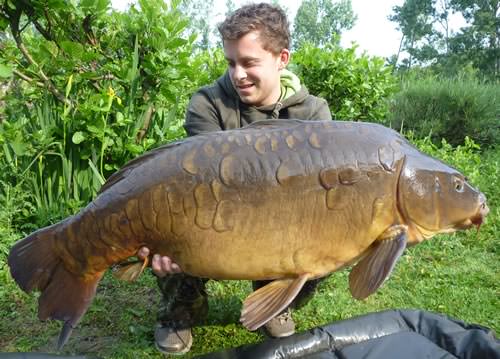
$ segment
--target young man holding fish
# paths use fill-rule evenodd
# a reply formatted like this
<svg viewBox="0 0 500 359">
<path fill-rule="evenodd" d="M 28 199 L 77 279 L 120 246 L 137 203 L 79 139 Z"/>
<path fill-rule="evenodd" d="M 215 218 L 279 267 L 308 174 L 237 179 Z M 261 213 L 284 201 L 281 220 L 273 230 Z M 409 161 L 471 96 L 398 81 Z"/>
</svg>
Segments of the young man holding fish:
<svg viewBox="0 0 500 359">
<path fill-rule="evenodd" d="M 278 7 L 265 3 L 247 5 L 237 10 L 218 27 L 223 40 L 224 53 L 228 63 L 228 71 L 213 84 L 202 88 L 193 95 L 186 114 L 185 128 L 189 136 L 208 132 L 239 128 L 259 120 L 272 119 L 330 120 L 331 115 L 326 101 L 309 94 L 306 88 L 301 85 L 298 77 L 286 69 L 290 59 L 290 40 L 289 25 L 285 13 Z M 181 354 L 189 351 L 192 343 L 191 327 L 204 318 L 208 310 L 207 296 L 205 290 L 205 280 L 181 273 L 181 268 L 169 258 L 154 255 L 152 261 L 153 272 L 158 276 L 158 283 L 163 295 L 159 317 L 159 324 L 155 331 L 155 344 L 161 352 L 171 354 Z M 265 325 L 266 332 L 273 337 L 283 337 L 293 334 L 295 326 L 288 308 Z M 319 280 L 308 281 L 291 306 L 295 306 L 311 295 Z M 143 247 L 138 254 L 143 258 L 149 255 L 149 250 Z M 269 282 L 254 282 L 254 289 L 261 287 Z"/>
<path fill-rule="evenodd" d="M 12 277 L 24 292 L 40 291 L 38 313 L 40 320 L 55 319 L 64 322 L 57 344 L 58 349 L 62 348 L 93 300 L 99 282 L 109 266 L 118 265 L 114 274 L 123 279 L 135 279 L 148 261 L 127 261 L 140 245 L 155 248 L 151 253 L 168 253 L 189 272 L 203 278 L 275 280 L 253 292 L 244 300 L 240 320 L 249 331 L 264 327 L 273 337 L 292 335 L 294 326 L 287 309 L 311 293 L 320 278 L 356 262 L 349 275 L 349 288 L 354 298 L 363 299 L 375 292 L 386 280 L 407 246 L 416 244 L 435 235 L 480 226 L 489 211 L 484 194 L 469 185 L 463 175 L 439 161 L 421 153 L 396 132 L 376 124 L 332 121 L 325 101 L 309 95 L 293 74 L 284 70 L 290 59 L 288 25 L 282 10 L 260 3 L 239 9 L 220 26 L 229 71 L 214 84 L 201 89 L 193 96 L 187 113 L 185 126 L 189 135 L 199 135 L 156 150 L 130 162 L 108 179 L 95 199 L 77 214 L 52 225 L 38 230 L 16 243 L 9 252 L 8 263 Z M 164 353 L 183 353 L 189 350 L 192 342 L 191 327 L 201 320 L 208 310 L 204 281 L 184 273 L 171 259 L 154 255 L 152 265 L 164 296 L 155 337 L 156 346 Z M 237 128 L 261 119 L 286 119 L 264 121 L 241 130 L 210 133 L 206 132 Z M 144 259 L 151 252 L 142 247 L 137 254 Z M 295 120 L 327 120 L 321 122 Z"/>
</svg>

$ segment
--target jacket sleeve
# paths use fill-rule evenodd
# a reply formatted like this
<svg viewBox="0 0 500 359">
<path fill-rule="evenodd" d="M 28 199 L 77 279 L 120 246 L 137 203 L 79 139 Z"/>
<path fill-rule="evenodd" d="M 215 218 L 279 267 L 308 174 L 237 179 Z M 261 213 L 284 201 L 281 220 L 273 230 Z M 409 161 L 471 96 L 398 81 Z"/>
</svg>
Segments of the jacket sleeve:
<svg viewBox="0 0 500 359">
<path fill-rule="evenodd" d="M 222 130 L 220 122 L 220 117 L 214 103 L 209 94 L 207 89 L 201 89 L 193 95 L 189 103 L 186 113 L 186 117 L 184 125 L 184 129 L 186 130 L 188 136 L 192 136 L 208 132 L 218 131 Z"/>
<path fill-rule="evenodd" d="M 311 117 L 312 120 L 332 120 L 332 116 L 327 102 L 326 100 L 322 98 L 317 97 L 315 98 L 316 102 L 314 109 L 315 109 Z"/>
</svg>

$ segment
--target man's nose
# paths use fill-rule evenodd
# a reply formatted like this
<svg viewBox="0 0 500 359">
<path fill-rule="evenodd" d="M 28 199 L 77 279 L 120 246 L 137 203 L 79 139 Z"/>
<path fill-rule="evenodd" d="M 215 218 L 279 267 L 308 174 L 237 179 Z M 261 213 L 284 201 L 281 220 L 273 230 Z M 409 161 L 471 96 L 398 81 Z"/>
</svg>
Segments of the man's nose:
<svg viewBox="0 0 500 359">
<path fill-rule="evenodd" d="M 246 78 L 247 77 L 245 69 L 241 66 L 237 65 L 235 65 L 233 75 L 235 80 L 239 81 Z"/>
</svg>

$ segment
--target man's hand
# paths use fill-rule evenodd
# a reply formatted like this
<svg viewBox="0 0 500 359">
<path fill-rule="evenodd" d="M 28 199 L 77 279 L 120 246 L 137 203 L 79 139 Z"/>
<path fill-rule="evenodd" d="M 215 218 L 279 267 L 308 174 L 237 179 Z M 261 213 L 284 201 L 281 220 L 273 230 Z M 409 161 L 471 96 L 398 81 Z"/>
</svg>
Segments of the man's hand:
<svg viewBox="0 0 500 359">
<path fill-rule="evenodd" d="M 182 272 L 178 264 L 174 263 L 169 257 L 165 256 L 161 256 L 158 254 L 154 254 L 152 260 L 152 264 L 151 262 L 153 272 L 159 277 L 163 277 L 169 274 L 173 274 Z M 143 247 L 137 252 L 137 257 L 143 260 L 149 256 L 150 252 L 149 248 Z"/>
</svg>

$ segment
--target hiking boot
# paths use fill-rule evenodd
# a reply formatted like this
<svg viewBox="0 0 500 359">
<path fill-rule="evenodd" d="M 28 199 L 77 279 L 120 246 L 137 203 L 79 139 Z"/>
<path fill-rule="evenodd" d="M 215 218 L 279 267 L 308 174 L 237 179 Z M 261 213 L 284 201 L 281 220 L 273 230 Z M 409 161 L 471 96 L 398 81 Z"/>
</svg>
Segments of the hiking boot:
<svg viewBox="0 0 500 359">
<path fill-rule="evenodd" d="M 264 325 L 264 331 L 270 336 L 276 338 L 286 337 L 294 334 L 295 330 L 295 324 L 291 315 L 290 309 L 287 309 L 282 313 L 278 315 L 272 319 Z"/>
<path fill-rule="evenodd" d="M 175 329 L 171 327 L 167 326 L 158 326 L 155 330 L 155 345 L 159 351 L 165 354 L 169 354 L 174 355 L 187 353 L 190 349 L 193 341 L 191 332 L 191 328 L 181 329 Z"/>
</svg>

